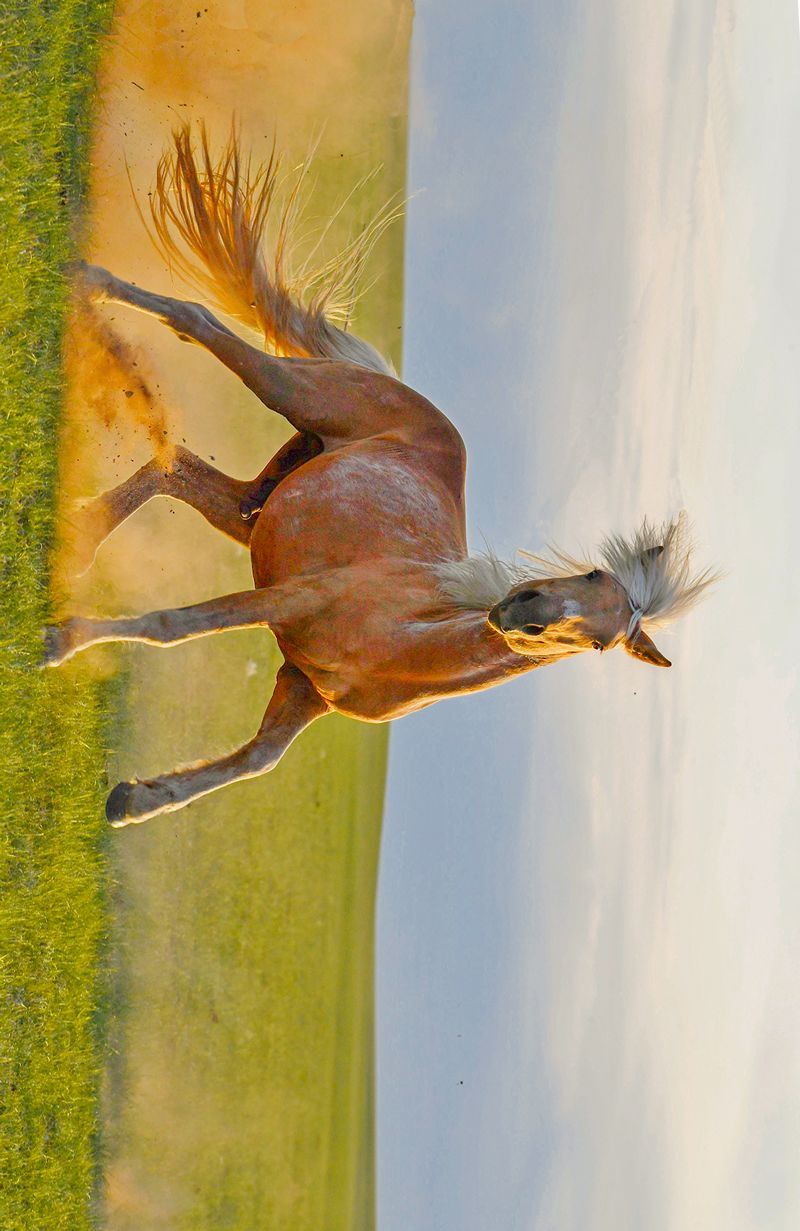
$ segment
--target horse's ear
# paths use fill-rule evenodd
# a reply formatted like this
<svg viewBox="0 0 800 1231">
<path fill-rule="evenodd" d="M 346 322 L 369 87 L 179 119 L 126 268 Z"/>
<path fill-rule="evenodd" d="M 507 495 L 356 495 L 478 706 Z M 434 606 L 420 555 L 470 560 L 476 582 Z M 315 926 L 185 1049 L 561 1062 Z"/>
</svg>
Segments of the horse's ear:
<svg viewBox="0 0 800 1231">
<path fill-rule="evenodd" d="M 666 657 L 662 655 L 648 635 L 640 627 L 633 636 L 624 640 L 623 644 L 628 653 L 640 660 L 655 666 L 668 667 L 672 665 Z"/>
<path fill-rule="evenodd" d="M 663 544 L 646 549 L 644 553 L 644 557 L 656 558 L 662 554 L 664 550 Z"/>
</svg>

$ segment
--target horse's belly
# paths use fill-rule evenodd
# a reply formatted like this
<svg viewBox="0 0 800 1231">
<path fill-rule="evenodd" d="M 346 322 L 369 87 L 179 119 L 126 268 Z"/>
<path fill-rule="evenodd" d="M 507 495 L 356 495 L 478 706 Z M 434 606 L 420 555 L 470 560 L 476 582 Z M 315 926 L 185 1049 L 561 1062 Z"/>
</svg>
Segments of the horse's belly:
<svg viewBox="0 0 800 1231">
<path fill-rule="evenodd" d="M 379 447 L 356 447 L 318 456 L 282 481 L 269 498 L 254 528 L 251 545 L 255 585 L 266 586 L 290 577 L 351 565 L 377 555 L 418 559 L 448 558 L 463 550 L 463 517 L 460 496 L 449 491 L 435 476 L 421 471 L 416 459 L 403 456 L 403 449 L 383 444 Z"/>
</svg>

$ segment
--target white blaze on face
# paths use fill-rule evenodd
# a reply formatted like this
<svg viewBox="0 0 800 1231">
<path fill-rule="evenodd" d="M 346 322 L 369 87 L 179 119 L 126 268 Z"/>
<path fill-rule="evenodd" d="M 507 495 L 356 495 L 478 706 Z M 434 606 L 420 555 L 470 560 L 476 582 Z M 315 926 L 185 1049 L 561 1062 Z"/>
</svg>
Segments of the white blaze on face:
<svg viewBox="0 0 800 1231">
<path fill-rule="evenodd" d="M 579 603 L 572 599 L 568 599 L 563 601 L 563 614 L 565 618 L 576 618 L 582 616 L 582 610 Z"/>
</svg>

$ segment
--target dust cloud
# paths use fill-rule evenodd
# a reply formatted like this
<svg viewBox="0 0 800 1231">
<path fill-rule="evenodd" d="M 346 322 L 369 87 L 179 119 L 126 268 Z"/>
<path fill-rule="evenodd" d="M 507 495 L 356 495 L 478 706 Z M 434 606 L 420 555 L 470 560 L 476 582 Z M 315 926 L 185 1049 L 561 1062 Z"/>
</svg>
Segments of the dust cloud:
<svg viewBox="0 0 800 1231">
<path fill-rule="evenodd" d="M 167 460 L 167 412 L 154 385 L 154 377 L 148 374 L 146 359 L 141 349 L 132 345 L 89 303 L 76 296 L 71 318 L 65 357 L 65 368 L 72 399 L 103 428 L 111 429 L 121 417 L 127 416 L 132 425 L 142 430 L 159 460 Z"/>
</svg>

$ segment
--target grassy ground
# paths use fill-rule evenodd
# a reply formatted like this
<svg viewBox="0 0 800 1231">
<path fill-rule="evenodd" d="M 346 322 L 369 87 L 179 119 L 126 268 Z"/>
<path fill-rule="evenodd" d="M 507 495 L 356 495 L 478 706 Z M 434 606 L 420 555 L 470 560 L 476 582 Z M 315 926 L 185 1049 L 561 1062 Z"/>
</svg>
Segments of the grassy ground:
<svg viewBox="0 0 800 1231">
<path fill-rule="evenodd" d="M 60 346 L 67 300 L 62 268 L 74 251 L 74 225 L 84 195 L 89 102 L 99 33 L 110 16 L 107 0 L 21 1 L 4 5 L 0 14 L 0 72 L 3 82 L 0 122 L 1 283 L 0 288 L 0 488 L 3 509 L 0 545 L 3 607 L 0 720 L 0 1221 L 3 1230 L 86 1227 L 94 1175 L 98 1060 L 94 1025 L 102 992 L 98 977 L 98 954 L 106 928 L 103 861 L 99 846 L 103 770 L 102 711 L 97 688 L 73 678 L 38 673 L 39 631 L 49 612 L 48 563 L 54 532 L 54 499 L 61 386 Z"/>
<path fill-rule="evenodd" d="M 113 1013 L 115 1061 L 108 1070 L 106 1225 L 122 1231 L 141 1227 L 200 1230 L 264 1226 L 295 1231 L 373 1226 L 372 1023 L 373 913 L 385 752 L 384 736 L 331 717 L 308 732 L 266 783 L 245 783 L 192 806 L 191 812 L 125 832 L 114 858 L 118 884 L 115 953 L 120 1004 Z M 269 687 L 271 652 L 266 640 L 242 633 L 216 647 L 202 667 L 218 678 L 242 678 L 244 662 L 260 662 L 251 684 L 239 693 L 243 727 L 260 688 Z M 192 674 L 189 657 L 168 665 L 165 655 L 144 670 L 134 665 L 133 712 L 163 730 L 163 706 L 152 704 L 156 671 L 167 689 L 177 664 Z M 140 734 L 124 755 L 165 764 L 164 740 L 149 747 Z M 225 735 L 238 721 L 230 712 L 217 715 L 219 747 L 236 742 Z M 176 723 L 175 738 L 182 744 L 192 726 L 197 736 L 202 725 Z M 191 708 L 203 690 L 200 683 L 181 694 Z"/>
</svg>

